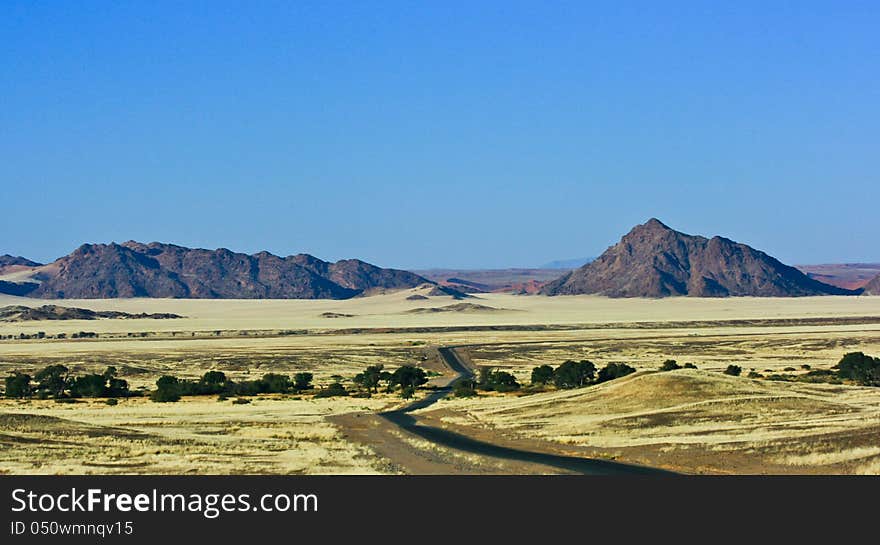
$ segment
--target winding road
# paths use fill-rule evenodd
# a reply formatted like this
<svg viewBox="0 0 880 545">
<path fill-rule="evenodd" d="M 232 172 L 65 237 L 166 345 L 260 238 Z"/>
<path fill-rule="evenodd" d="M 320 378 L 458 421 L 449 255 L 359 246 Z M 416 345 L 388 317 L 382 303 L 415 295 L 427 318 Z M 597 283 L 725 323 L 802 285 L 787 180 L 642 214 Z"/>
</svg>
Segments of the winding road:
<svg viewBox="0 0 880 545">
<path fill-rule="evenodd" d="M 473 378 L 473 372 L 462 360 L 453 347 L 440 347 L 438 351 L 444 363 L 455 373 L 455 377 L 445 386 L 434 391 L 426 397 L 399 409 L 378 414 L 379 416 L 402 429 L 438 445 L 465 452 L 507 460 L 545 465 L 570 472 L 589 475 L 669 475 L 668 471 L 610 461 L 551 454 L 517 449 L 498 445 L 478 440 L 444 429 L 420 424 L 412 412 L 429 407 L 450 394 L 454 385 L 461 380 Z"/>
</svg>

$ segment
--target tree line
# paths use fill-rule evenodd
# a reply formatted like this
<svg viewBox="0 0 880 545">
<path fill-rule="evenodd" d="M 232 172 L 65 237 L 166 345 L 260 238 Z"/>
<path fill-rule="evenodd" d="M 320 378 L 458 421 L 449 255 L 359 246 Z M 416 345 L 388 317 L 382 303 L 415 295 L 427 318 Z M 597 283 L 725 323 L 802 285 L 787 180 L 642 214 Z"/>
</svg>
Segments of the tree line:
<svg viewBox="0 0 880 545">
<path fill-rule="evenodd" d="M 108 367 L 102 374 L 88 374 L 77 376 L 71 375 L 68 368 L 61 364 L 48 366 L 36 373 L 33 377 L 28 374 L 15 371 L 5 378 L 5 396 L 11 398 L 26 398 L 35 397 L 39 399 L 106 398 L 125 397 L 131 395 L 127 381 L 117 377 L 117 370 L 114 366 Z"/>
</svg>

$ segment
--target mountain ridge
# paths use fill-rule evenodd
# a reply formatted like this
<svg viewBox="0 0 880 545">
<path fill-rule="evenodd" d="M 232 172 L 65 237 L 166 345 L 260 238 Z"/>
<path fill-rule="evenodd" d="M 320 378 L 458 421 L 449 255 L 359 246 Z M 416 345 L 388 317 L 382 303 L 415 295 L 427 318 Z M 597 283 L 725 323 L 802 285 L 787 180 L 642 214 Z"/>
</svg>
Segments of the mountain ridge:
<svg viewBox="0 0 880 545">
<path fill-rule="evenodd" d="M 287 299 L 347 299 L 374 289 L 400 289 L 413 287 L 431 282 L 416 274 L 395 269 L 384 269 L 356 259 L 327 262 L 306 254 L 282 257 L 264 251 L 249 255 L 222 248 L 211 250 L 155 242 L 147 243 L 128 241 L 123 243 L 85 244 L 50 264 L 35 268 L 33 278 L 41 281 L 26 296 L 42 298 L 71 298 L 94 299 L 124 297 Z"/>
</svg>

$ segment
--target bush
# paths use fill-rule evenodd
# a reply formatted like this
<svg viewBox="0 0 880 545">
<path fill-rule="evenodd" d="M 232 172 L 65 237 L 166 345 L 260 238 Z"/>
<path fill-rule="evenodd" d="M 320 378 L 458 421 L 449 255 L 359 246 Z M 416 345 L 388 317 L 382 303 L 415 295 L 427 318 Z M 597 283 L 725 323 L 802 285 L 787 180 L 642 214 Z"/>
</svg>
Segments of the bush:
<svg viewBox="0 0 880 545">
<path fill-rule="evenodd" d="M 114 406 L 118 405 L 118 400 L 114 398 L 108 398 L 110 399 L 106 399 L 105 403 L 110 406 Z"/>
<path fill-rule="evenodd" d="M 674 360 L 669 359 L 662 364 L 659 369 L 661 371 L 671 371 L 683 368 Z"/>
<path fill-rule="evenodd" d="M 697 369 L 697 367 L 695 364 L 688 362 L 690 363 L 685 363 L 683 367 L 687 369 Z"/>
<path fill-rule="evenodd" d="M 511 373 L 503 371 L 496 371 L 490 368 L 482 368 L 480 374 L 481 380 L 478 385 L 481 389 L 489 391 L 506 392 L 513 391 L 519 389 L 520 385 L 516 379 Z"/>
<path fill-rule="evenodd" d="M 764 375 L 753 370 L 748 373 L 747 378 L 754 379 L 760 379 L 764 377 Z"/>
<path fill-rule="evenodd" d="M 234 405 L 238 405 L 247 404 L 251 403 L 250 399 L 244 398 L 238 398 L 232 401 L 233 406 Z"/>
<path fill-rule="evenodd" d="M 866 355 L 861 352 L 846 353 L 836 366 L 838 377 L 842 379 L 852 380 L 861 385 L 870 386 L 880 386 L 880 358 L 876 358 Z"/>
<path fill-rule="evenodd" d="M 325 398 L 343 396 L 347 396 L 350 394 L 342 384 L 338 382 L 334 382 L 325 388 L 323 388 L 316 393 L 314 397 L 317 398 Z"/>
<path fill-rule="evenodd" d="M 453 394 L 457 397 L 472 397 L 477 395 L 476 389 L 476 385 L 475 381 L 468 379 L 464 379 L 457 382 L 453 387 Z"/>
<path fill-rule="evenodd" d="M 730 365 L 725 369 L 724 374 L 732 376 L 740 376 L 742 371 L 742 367 L 735 365 Z"/>
<path fill-rule="evenodd" d="M 625 364 L 619 363 L 610 363 L 598 372 L 597 383 L 600 383 L 626 376 L 635 372 L 635 368 Z"/>
</svg>

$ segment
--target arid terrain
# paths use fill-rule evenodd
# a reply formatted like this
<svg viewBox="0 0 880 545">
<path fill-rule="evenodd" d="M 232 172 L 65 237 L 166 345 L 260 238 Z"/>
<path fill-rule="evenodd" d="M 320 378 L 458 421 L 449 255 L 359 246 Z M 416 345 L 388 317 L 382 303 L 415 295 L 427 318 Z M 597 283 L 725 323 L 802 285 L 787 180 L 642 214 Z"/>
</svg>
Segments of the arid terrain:
<svg viewBox="0 0 880 545">
<path fill-rule="evenodd" d="M 51 300 L 0 296 L 0 306 L 54 304 L 97 311 L 180 315 L 172 320 L 136 319 L 49 320 L 0 323 L 0 373 L 31 372 L 59 362 L 75 372 L 99 372 L 112 364 L 134 390 L 151 388 L 162 373 L 192 378 L 217 369 L 236 379 L 279 373 L 313 372 L 318 385 L 348 380 L 369 365 L 421 365 L 437 375 L 450 372 L 437 354 L 437 347 L 453 347 L 471 367 L 488 366 L 512 372 L 525 385 L 535 365 L 558 365 L 567 359 L 588 359 L 599 365 L 624 361 L 639 373 L 600 385 L 565 391 L 486 393 L 467 399 L 446 398 L 414 414 L 419 421 L 484 441 L 523 450 L 598 458 L 692 473 L 880 473 L 880 388 L 749 379 L 747 373 L 799 375 L 810 369 L 829 369 L 848 351 L 880 355 L 880 297 L 722 298 L 611 299 L 597 296 L 520 296 L 498 293 L 478 294 L 465 305 L 449 296 L 427 296 L 428 286 L 348 300 L 213 300 L 161 299 Z M 460 451 L 435 444 L 395 427 L 375 414 L 403 404 L 397 395 L 381 394 L 372 398 L 314 399 L 292 395 L 263 395 L 239 406 L 212 396 L 186 398 L 176 403 L 154 403 L 145 398 L 124 398 L 114 407 L 97 400 L 61 404 L 50 400 L 1 400 L 0 409 L 0 472 L 15 473 L 556 473 L 558 468 Z M 654 372 L 666 358 L 695 364 L 697 369 Z M 744 376 L 732 377 L 720 373 L 730 364 L 742 366 Z M 79 331 L 96 333 L 96 338 L 69 338 Z"/>
</svg>

